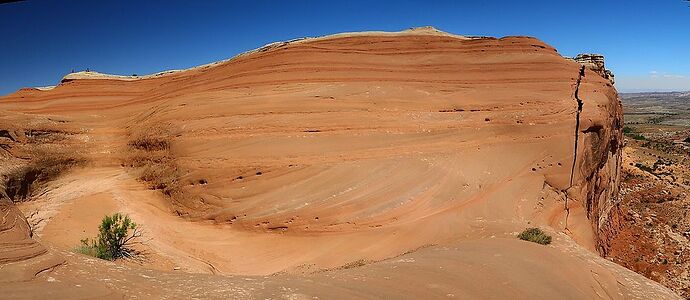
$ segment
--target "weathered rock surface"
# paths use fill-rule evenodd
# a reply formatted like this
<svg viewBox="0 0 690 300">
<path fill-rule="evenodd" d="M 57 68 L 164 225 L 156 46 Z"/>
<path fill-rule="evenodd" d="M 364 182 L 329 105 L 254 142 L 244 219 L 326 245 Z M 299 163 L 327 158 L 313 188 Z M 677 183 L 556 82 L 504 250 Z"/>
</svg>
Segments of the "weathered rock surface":
<svg viewBox="0 0 690 300">
<path fill-rule="evenodd" d="M 48 114 L 66 119 L 82 129 L 92 166 L 69 176 L 50 194 L 35 201 L 75 200 L 70 191 L 79 190 L 80 196 L 111 195 L 111 202 L 148 229 L 153 250 L 166 262 L 148 266 L 161 269 L 173 264 L 187 271 L 253 275 L 331 270 L 310 284 L 295 275 L 282 275 L 275 280 L 312 296 L 339 289 L 344 297 L 411 297 L 461 295 L 468 297 L 507 297 L 502 288 L 475 290 L 468 278 L 493 278 L 507 271 L 508 281 L 529 276 L 529 285 L 510 288 L 524 297 L 550 295 L 557 289 L 569 297 L 644 298 L 673 298 L 669 291 L 640 276 L 588 252 L 604 249 L 620 220 L 617 204 L 621 143 L 621 107 L 616 92 L 608 78 L 558 54 L 551 46 L 531 37 L 467 38 L 426 28 L 395 33 L 356 33 L 272 44 L 230 60 L 193 69 L 140 78 L 87 74 L 74 75 L 52 90 L 23 90 L 0 99 L 0 109 L 31 115 Z M 363 278 L 394 277 L 387 268 L 401 268 L 415 261 L 417 254 L 425 257 L 414 272 L 403 272 L 391 286 L 384 282 L 357 284 L 353 271 L 338 270 L 384 260 L 361 269 Z M 553 247 L 528 246 L 513 237 L 518 231 L 537 225 L 557 236 Z M 529 263 L 522 265 L 493 260 L 477 253 L 490 253 Z M 342 292 L 342 282 L 325 278 L 347 273 L 345 282 L 360 288 Z M 555 275 L 547 271 L 534 275 L 533 269 L 559 270 L 562 286 L 549 283 Z M 429 284 L 409 292 L 405 287 L 414 278 Z M 144 279 L 127 287 L 133 295 L 137 288 L 151 290 Z M 466 271 L 442 271 L 456 263 L 467 264 Z M 477 254 L 482 266 L 465 259 L 468 252 Z M 63 267 L 56 274 L 76 281 Z M 442 292 L 434 291 L 434 282 L 444 280 Z M 429 245 L 438 245 L 414 254 L 404 254 Z M 206 279 L 198 275 L 198 287 Z M 225 284 L 245 281 L 229 279 Z"/>
<path fill-rule="evenodd" d="M 589 69 L 595 72 L 613 83 L 615 82 L 614 78 L 614 74 L 609 70 L 605 68 L 604 56 L 599 54 L 579 54 L 573 59 L 577 62 L 585 66 Z"/>
</svg>

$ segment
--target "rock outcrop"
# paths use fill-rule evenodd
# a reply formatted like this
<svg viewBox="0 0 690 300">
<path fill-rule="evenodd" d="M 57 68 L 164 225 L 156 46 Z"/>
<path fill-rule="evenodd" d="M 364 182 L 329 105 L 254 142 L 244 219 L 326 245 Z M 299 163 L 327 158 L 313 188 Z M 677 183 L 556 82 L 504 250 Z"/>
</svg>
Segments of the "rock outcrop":
<svg viewBox="0 0 690 300">
<path fill-rule="evenodd" d="M 4 111 L 0 118 L 0 262 L 0 285 L 10 282 L 30 281 L 37 274 L 55 267 L 63 263 L 65 259 L 54 253 L 50 253 L 46 247 L 32 238 L 32 230 L 24 215 L 14 204 L 12 187 L 8 188 L 8 184 L 16 178 L 11 178 L 17 168 L 22 166 L 25 162 L 25 149 L 21 149 L 22 145 L 26 147 L 26 138 L 23 131 L 19 130 L 21 121 L 15 118 L 7 120 L 8 114 Z"/>
<path fill-rule="evenodd" d="M 605 68 L 604 56 L 599 54 L 579 54 L 573 59 L 577 62 L 583 65 L 589 69 L 595 72 L 606 79 L 608 79 L 612 84 L 615 82 L 614 78 L 614 74 L 609 70 Z"/>
<path fill-rule="evenodd" d="M 455 252 L 442 250 L 443 245 L 463 245 L 466 241 L 499 238 L 497 243 L 481 242 L 468 248 L 488 254 L 497 246 L 517 249 L 528 257 L 551 257 L 535 263 L 547 270 L 567 265 L 568 294 L 577 298 L 617 291 L 608 297 L 649 293 L 665 295 L 663 289 L 637 290 L 647 282 L 583 249 L 605 252 L 607 240 L 616 231 L 622 114 L 617 94 L 599 58 L 590 56 L 587 68 L 562 56 L 552 47 L 532 37 L 470 38 L 425 28 L 395 33 L 366 33 L 344 34 L 272 44 L 216 64 L 141 78 L 89 74 L 73 75 L 50 91 L 26 90 L 0 99 L 0 108 L 27 114 L 48 114 L 64 118 L 90 133 L 84 139 L 100 169 L 80 178 L 92 181 L 101 179 L 114 187 L 99 187 L 91 193 L 109 194 L 155 237 L 155 251 L 191 271 L 253 275 L 343 269 L 401 255 L 429 245 L 441 245 L 444 261 L 459 261 Z M 523 247 L 513 234 L 530 226 L 539 226 L 557 236 L 554 249 Z M 116 174 L 124 172 L 137 176 L 144 197 L 131 202 L 126 196 L 137 185 Z M 531 268 L 510 267 L 516 279 Z M 547 290 L 549 285 L 531 282 L 529 287 Z M 484 267 L 477 276 L 495 276 Z M 159 210 L 162 201 L 169 204 L 171 211 Z M 155 199 L 145 188 L 160 190 Z M 478 292 L 467 297 L 491 297 Z M 507 265 L 487 263 L 501 270 Z"/>
<path fill-rule="evenodd" d="M 22 98 L 6 97 L 2 103 L 19 111 L 60 113 L 75 118 L 98 110 L 137 136 L 158 132 L 174 132 L 174 137 L 146 137 L 153 139 L 168 139 L 174 164 L 147 166 L 175 173 L 146 176 L 154 187 L 165 187 L 178 214 L 195 219 L 213 219 L 250 232 L 275 231 L 320 235 L 332 231 L 371 236 L 398 230 L 417 230 L 395 253 L 469 232 L 462 226 L 479 217 L 505 224 L 528 221 L 570 231 L 576 240 L 601 249 L 599 233 L 605 231 L 617 190 L 616 179 L 620 149 L 621 109 L 614 87 L 600 74 L 604 64 L 599 56 L 578 56 L 589 63 L 585 69 L 559 55 L 554 48 L 530 37 L 468 38 L 425 28 L 398 33 L 358 33 L 275 43 L 224 62 L 184 71 L 170 72 L 140 80 L 103 75 L 74 76 L 51 91 L 23 91 Z M 435 223 L 456 222 L 458 227 L 442 236 L 425 234 L 415 223 L 428 222 L 429 233 L 437 231 Z M 462 208 L 464 218 L 446 220 L 443 211 Z M 558 195 L 541 200 L 542 185 L 554 189 Z M 371 252 L 376 259 L 391 254 L 390 250 Z M 131 116 L 123 111 L 143 111 Z M 524 207 L 516 212 L 510 207 Z"/>
<path fill-rule="evenodd" d="M 582 89 L 583 99 L 579 99 L 583 104 L 582 109 L 596 105 L 597 110 L 606 106 L 603 117 L 599 121 L 583 114 L 577 118 L 588 123 L 579 126 L 579 132 L 587 145 L 579 166 L 581 174 L 578 184 L 585 195 L 579 195 L 585 202 L 585 210 L 593 225 L 595 239 L 599 253 L 605 255 L 611 240 L 620 228 L 621 214 L 618 197 L 623 142 L 622 133 L 623 122 L 621 102 L 615 90 L 611 89 L 600 91 L 607 96 L 598 100 L 598 95 L 591 93 L 600 92 L 593 90 L 589 91 Z M 585 68 L 592 71 L 611 83 L 606 86 L 611 86 L 614 82 L 614 77 L 611 71 L 605 68 L 604 57 L 598 54 L 579 54 L 573 59 Z M 602 112 L 590 112 L 600 117 Z"/>
</svg>

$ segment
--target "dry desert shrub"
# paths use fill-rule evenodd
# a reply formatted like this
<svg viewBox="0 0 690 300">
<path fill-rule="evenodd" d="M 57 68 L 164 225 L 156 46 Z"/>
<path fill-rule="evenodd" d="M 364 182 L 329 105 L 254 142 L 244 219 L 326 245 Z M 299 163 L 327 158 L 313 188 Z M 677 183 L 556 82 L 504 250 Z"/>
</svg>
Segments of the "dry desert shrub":
<svg viewBox="0 0 690 300">
<path fill-rule="evenodd" d="M 153 134 L 142 136 L 138 136 L 133 139 L 129 142 L 130 147 L 140 150 L 149 151 L 156 151 L 169 150 L 170 146 L 169 137 L 167 136 L 162 136 L 156 135 L 155 131 Z M 163 134 L 162 132 L 158 134 Z"/>
<path fill-rule="evenodd" d="M 528 228 L 521 232 L 518 236 L 519 239 L 536 243 L 546 245 L 550 244 L 552 240 L 552 237 L 548 235 L 539 228 Z"/>
<path fill-rule="evenodd" d="M 133 168 L 137 169 L 139 180 L 146 182 L 151 189 L 161 190 L 165 195 L 170 196 L 179 194 L 180 186 L 179 179 L 182 174 L 171 151 L 172 134 L 169 130 L 161 128 L 155 128 L 151 129 L 147 128 L 130 135 L 130 140 L 128 143 L 131 153 L 126 159 L 125 164 Z"/>
<path fill-rule="evenodd" d="M 126 215 L 116 213 L 111 216 L 107 215 L 103 217 L 101 225 L 99 227 L 99 233 L 97 237 L 92 239 L 85 239 L 81 240 L 81 245 L 74 249 L 74 251 L 80 253 L 106 260 L 115 260 L 121 258 L 135 258 L 139 253 L 131 247 L 141 235 L 140 228 Z"/>
<path fill-rule="evenodd" d="M 55 179 L 62 174 L 77 166 L 82 165 L 86 162 L 84 158 L 73 152 L 62 151 L 41 149 L 41 150 L 36 149 L 30 152 L 31 159 L 29 163 L 6 174 L 5 191 L 9 197 L 15 201 L 22 201 L 28 199 L 36 188 L 42 184 Z"/>
</svg>

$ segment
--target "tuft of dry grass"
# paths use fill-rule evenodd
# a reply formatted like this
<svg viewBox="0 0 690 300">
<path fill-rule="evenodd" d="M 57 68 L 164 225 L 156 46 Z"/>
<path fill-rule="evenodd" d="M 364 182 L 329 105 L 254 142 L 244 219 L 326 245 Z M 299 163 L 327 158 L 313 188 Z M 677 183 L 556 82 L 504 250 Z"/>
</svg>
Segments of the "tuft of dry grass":
<svg viewBox="0 0 690 300">
<path fill-rule="evenodd" d="M 80 154 L 79 147 L 80 143 L 71 138 L 75 133 L 62 123 L 57 124 L 49 119 L 47 120 L 38 117 L 30 119 L 20 118 L 9 116 L 9 119 L 0 118 L 0 161 L 2 172 L 2 180 L 0 184 L 0 195 L 16 202 L 30 199 L 35 190 L 47 182 L 55 179 L 76 166 L 83 165 L 87 160 Z"/>
<path fill-rule="evenodd" d="M 25 131 L 24 134 L 29 144 L 43 144 L 54 143 L 66 140 L 72 133 L 53 129 L 44 128 L 40 129 L 30 129 Z"/>
<path fill-rule="evenodd" d="M 170 146 L 170 141 L 160 136 L 139 136 L 129 142 L 129 146 L 135 149 L 149 151 L 156 151 L 169 150 Z"/>
<path fill-rule="evenodd" d="M 64 173 L 77 166 L 83 165 L 86 161 L 85 159 L 72 152 L 64 152 L 50 151 L 45 150 L 35 150 L 31 152 L 31 159 L 29 163 L 6 174 L 5 191 L 10 198 L 15 202 L 28 200 L 36 188 L 45 183 L 55 179 Z"/>
<path fill-rule="evenodd" d="M 160 129 L 151 129 L 132 135 L 128 144 L 132 153 L 126 158 L 125 165 L 136 169 L 138 173 L 138 179 L 148 184 L 150 189 L 160 190 L 166 195 L 173 198 L 173 203 L 180 195 L 181 185 L 179 180 L 183 173 L 178 166 L 175 158 L 171 151 L 172 134 L 168 130 Z"/>
</svg>

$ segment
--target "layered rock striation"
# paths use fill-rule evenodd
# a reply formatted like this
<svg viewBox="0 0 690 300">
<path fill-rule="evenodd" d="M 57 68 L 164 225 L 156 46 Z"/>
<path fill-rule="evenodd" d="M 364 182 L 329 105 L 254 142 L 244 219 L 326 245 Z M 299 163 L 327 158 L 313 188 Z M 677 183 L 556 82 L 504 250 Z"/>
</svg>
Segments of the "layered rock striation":
<svg viewBox="0 0 690 300">
<path fill-rule="evenodd" d="M 604 56 L 599 54 L 579 54 L 573 59 L 577 62 L 583 65 L 589 69 L 595 72 L 601 76 L 607 79 L 613 83 L 615 82 L 614 78 L 614 74 L 609 70 L 605 68 Z"/>
<path fill-rule="evenodd" d="M 582 57 L 574 61 L 563 57 L 552 47 L 532 37 L 476 38 L 457 36 L 425 28 L 395 33 L 355 33 L 275 43 L 222 62 L 191 69 L 135 78 L 92 74 L 73 74 L 52 90 L 23 90 L 0 99 L 0 109 L 26 114 L 60 116 L 90 133 L 85 147 L 93 147 L 93 160 L 108 172 L 127 172 L 137 177 L 140 185 L 156 190 L 171 208 L 165 216 L 153 215 L 149 206 L 139 211 L 127 205 L 158 238 L 158 249 L 169 257 L 194 257 L 200 253 L 211 253 L 201 260 L 216 273 L 264 275 L 287 270 L 332 269 L 362 261 L 379 261 L 427 246 L 510 236 L 526 227 L 540 226 L 568 241 L 575 240 L 583 247 L 603 253 L 620 220 L 617 199 L 621 150 L 622 118 L 621 105 L 611 79 L 597 56 Z M 623 272 L 613 267 L 610 278 L 619 278 Z M 609 266 L 596 260 L 597 272 Z M 556 247 L 571 249 L 567 242 L 559 241 Z M 125 193 L 113 192 L 121 203 Z M 190 221 L 199 221 L 190 234 Z M 279 256 L 270 249 L 283 249 Z"/>
</svg>

